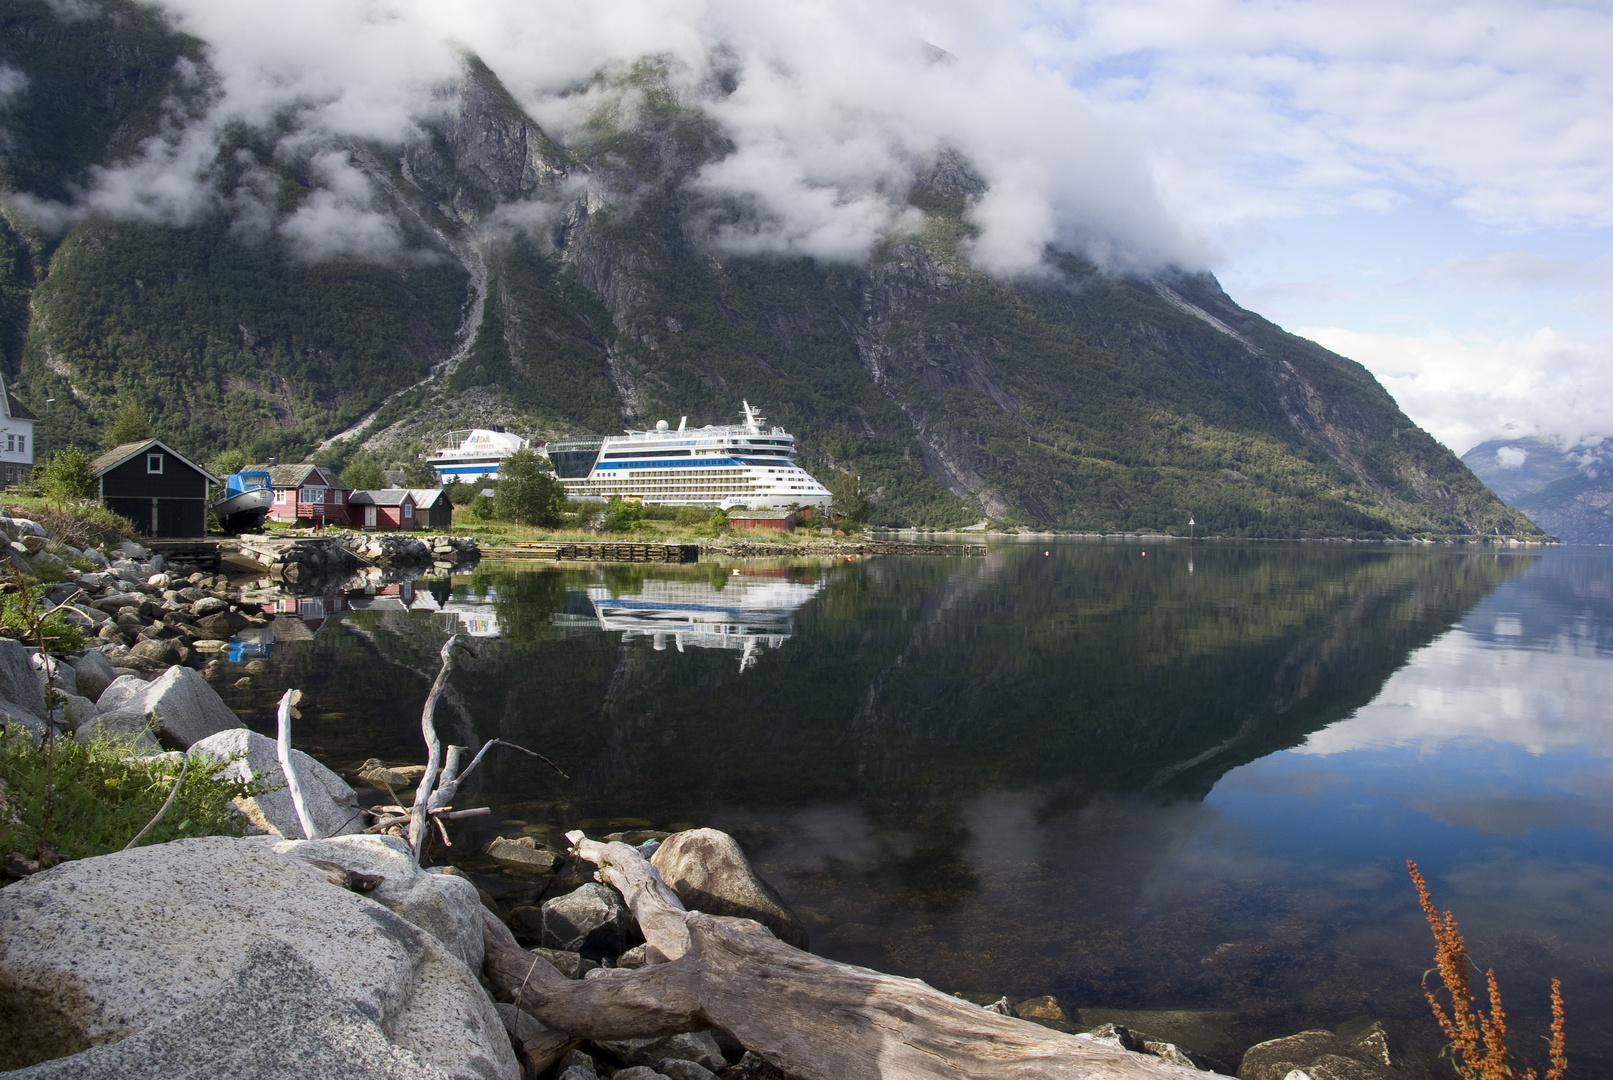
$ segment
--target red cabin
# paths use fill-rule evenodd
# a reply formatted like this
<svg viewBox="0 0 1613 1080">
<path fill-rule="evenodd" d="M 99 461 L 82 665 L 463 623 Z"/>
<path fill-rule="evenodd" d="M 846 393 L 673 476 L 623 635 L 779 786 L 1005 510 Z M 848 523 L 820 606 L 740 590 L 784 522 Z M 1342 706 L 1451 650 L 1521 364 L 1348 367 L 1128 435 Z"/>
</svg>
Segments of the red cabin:
<svg viewBox="0 0 1613 1080">
<path fill-rule="evenodd" d="M 323 468 L 312 464 L 256 466 L 250 470 L 268 472 L 275 495 L 268 514 L 271 520 L 322 527 L 326 524 L 346 528 L 350 523 L 348 499 L 352 489 L 333 473 L 326 473 Z"/>
<path fill-rule="evenodd" d="M 417 502 L 411 490 L 399 488 L 352 492 L 350 500 L 352 522 L 359 528 L 380 531 L 411 530 L 417 528 Z"/>
<path fill-rule="evenodd" d="M 736 510 L 728 512 L 728 522 L 731 529 L 753 531 L 768 530 L 786 532 L 793 532 L 798 522 L 797 511 L 768 509 L 766 510 Z"/>
</svg>

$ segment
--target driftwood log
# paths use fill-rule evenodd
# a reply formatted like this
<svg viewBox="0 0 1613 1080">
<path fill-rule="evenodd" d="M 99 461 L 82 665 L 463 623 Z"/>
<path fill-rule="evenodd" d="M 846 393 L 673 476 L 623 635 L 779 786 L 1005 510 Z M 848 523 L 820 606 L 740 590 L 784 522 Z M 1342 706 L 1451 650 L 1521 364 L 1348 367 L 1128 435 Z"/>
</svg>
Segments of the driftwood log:
<svg viewBox="0 0 1613 1080">
<path fill-rule="evenodd" d="M 622 843 L 598 843 L 577 832 L 567 834 L 578 856 L 599 866 L 598 878 L 621 892 L 644 934 L 653 964 L 637 970 L 606 969 L 577 982 L 522 948 L 492 912 L 483 912 L 487 977 L 515 1003 L 552 1030 L 555 1049 L 574 1037 L 594 1039 L 646 1038 L 717 1027 L 799 1080 L 917 1080 L 921 1078 L 1012 1078 L 1016 1080 L 1086 1080 L 1092 1078 L 1171 1080 L 1205 1076 L 1196 1070 L 1064 1034 L 951 997 L 920 982 L 831 961 L 785 944 L 755 921 L 688 912 L 637 849 Z"/>
</svg>

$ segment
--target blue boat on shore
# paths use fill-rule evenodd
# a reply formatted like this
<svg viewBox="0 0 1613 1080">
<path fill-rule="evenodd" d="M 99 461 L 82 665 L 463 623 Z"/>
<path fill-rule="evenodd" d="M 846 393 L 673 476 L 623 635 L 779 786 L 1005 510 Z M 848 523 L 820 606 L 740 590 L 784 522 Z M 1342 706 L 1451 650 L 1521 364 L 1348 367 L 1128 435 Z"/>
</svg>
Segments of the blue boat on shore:
<svg viewBox="0 0 1613 1080">
<path fill-rule="evenodd" d="M 260 526 L 270 510 L 273 494 L 272 482 L 269 473 L 262 471 L 248 471 L 231 474 L 226 480 L 224 496 L 211 506 L 225 533 L 236 534 L 255 530 Z"/>
</svg>

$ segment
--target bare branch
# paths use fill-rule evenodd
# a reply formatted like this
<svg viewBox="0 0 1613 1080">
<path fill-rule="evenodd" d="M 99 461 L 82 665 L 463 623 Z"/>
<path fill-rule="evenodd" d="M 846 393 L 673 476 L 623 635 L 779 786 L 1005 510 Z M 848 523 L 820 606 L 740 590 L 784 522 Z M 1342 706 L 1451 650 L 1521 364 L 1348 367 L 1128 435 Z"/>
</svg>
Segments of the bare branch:
<svg viewBox="0 0 1613 1080">
<path fill-rule="evenodd" d="M 435 729 L 435 712 L 438 700 L 442 694 L 452 667 L 455 648 L 463 648 L 475 655 L 458 635 L 453 635 L 445 642 L 440 651 L 441 666 L 424 705 L 422 713 L 422 733 L 428 749 L 428 761 L 418 787 L 410 818 L 408 839 L 417 861 L 422 858 L 428 830 L 428 811 L 431 805 L 431 798 L 438 781 L 442 758 L 442 746 Z"/>
<path fill-rule="evenodd" d="M 562 778 L 569 779 L 568 775 L 545 756 L 514 743 L 502 739 L 494 738 L 485 743 L 462 773 L 456 778 L 448 776 L 448 770 L 444 768 L 444 779 L 441 786 L 431 799 L 433 807 L 449 804 L 457 792 L 457 788 L 480 763 L 490 748 L 495 745 L 504 745 L 518 750 L 537 758 L 555 770 Z M 452 755 L 460 747 L 450 747 L 448 752 Z"/>
<path fill-rule="evenodd" d="M 277 755 L 300 823 L 306 839 L 321 839 L 323 835 L 315 823 L 306 803 L 302 787 L 291 757 L 290 728 L 292 708 L 300 698 L 300 690 L 287 690 L 280 701 L 278 711 L 278 728 Z"/>
<path fill-rule="evenodd" d="M 156 826 L 171 807 L 184 781 L 188 771 L 189 757 L 185 756 L 179 775 L 165 801 L 154 816 L 125 846 L 124 850 L 132 849 Z"/>
</svg>

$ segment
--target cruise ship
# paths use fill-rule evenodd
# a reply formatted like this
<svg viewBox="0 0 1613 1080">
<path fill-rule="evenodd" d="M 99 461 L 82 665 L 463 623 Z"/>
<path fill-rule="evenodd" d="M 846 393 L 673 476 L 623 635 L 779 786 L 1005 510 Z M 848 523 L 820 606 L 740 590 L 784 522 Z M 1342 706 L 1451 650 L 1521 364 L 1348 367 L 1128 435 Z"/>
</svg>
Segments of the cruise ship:
<svg viewBox="0 0 1613 1080">
<path fill-rule="evenodd" d="M 764 428 L 765 418 L 745 401 L 742 424 L 686 429 L 686 418 L 673 430 L 665 419 L 647 431 L 628 429 L 624 435 L 599 438 L 569 438 L 548 443 L 545 451 L 569 497 L 597 499 L 624 498 L 665 505 L 712 505 L 727 509 L 743 506 L 753 509 L 793 509 L 805 506 L 827 508 L 832 494 L 795 462 L 795 438 L 780 427 Z"/>
<path fill-rule="evenodd" d="M 448 445 L 427 457 L 427 464 L 437 472 L 440 482 L 445 484 L 455 480 L 470 480 L 496 476 L 502 460 L 517 451 L 528 448 L 528 441 L 510 432 L 483 429 L 448 432 L 443 441 Z"/>
</svg>

